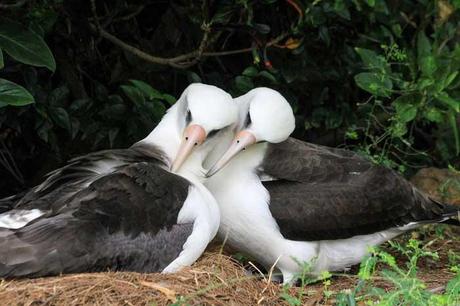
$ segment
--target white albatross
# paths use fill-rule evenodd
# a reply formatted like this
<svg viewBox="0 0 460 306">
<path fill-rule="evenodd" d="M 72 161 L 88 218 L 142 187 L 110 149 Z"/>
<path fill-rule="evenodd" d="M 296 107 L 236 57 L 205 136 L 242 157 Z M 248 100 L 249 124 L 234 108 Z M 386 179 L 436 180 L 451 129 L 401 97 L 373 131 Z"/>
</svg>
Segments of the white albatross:
<svg viewBox="0 0 460 306">
<path fill-rule="evenodd" d="M 240 109 L 235 139 L 221 139 L 231 145 L 222 157 L 208 172 L 209 177 L 205 184 L 217 200 L 221 211 L 221 223 L 218 235 L 234 248 L 253 257 L 268 269 L 274 265 L 282 274 L 285 283 L 292 282 L 302 270 L 301 263 L 311 263 L 313 275 L 322 271 L 337 271 L 359 263 L 368 251 L 368 247 L 380 244 L 423 223 L 445 222 L 460 225 L 458 220 L 459 208 L 437 202 L 424 195 L 394 171 L 374 164 L 352 152 L 310 144 L 288 137 L 294 129 L 294 115 L 288 102 L 276 91 L 266 88 L 257 88 L 234 100 Z"/>
<path fill-rule="evenodd" d="M 217 232 L 220 219 L 219 209 L 213 197 L 200 181 L 204 171 L 201 167 L 202 160 L 213 147 L 217 138 L 212 136 L 233 123 L 237 116 L 237 111 L 230 95 L 216 87 L 200 84 L 193 84 L 186 89 L 176 104 L 169 109 L 156 128 L 144 139 L 127 149 L 108 150 L 93 153 L 73 159 L 65 166 L 52 172 L 44 182 L 22 195 L 10 200 L 12 208 L 0 215 L 0 277 L 35 277 L 68 273 L 99 271 L 110 269 L 144 272 L 174 272 L 184 266 L 191 265 L 201 254 Z M 180 175 L 170 172 L 170 167 Z"/>
</svg>

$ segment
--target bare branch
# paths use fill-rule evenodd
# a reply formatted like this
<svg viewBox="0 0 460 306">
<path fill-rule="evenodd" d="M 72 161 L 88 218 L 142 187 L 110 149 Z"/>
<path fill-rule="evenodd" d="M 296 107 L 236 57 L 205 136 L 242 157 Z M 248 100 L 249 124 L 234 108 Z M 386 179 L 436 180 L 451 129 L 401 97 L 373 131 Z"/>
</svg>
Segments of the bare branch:
<svg viewBox="0 0 460 306">
<path fill-rule="evenodd" d="M 205 52 L 210 40 L 209 35 L 211 31 L 210 25 L 205 23 L 202 25 L 203 33 L 203 37 L 197 50 L 171 58 L 165 58 L 152 55 L 124 42 L 115 36 L 109 33 L 101 27 L 96 12 L 95 0 L 91 0 L 91 7 L 95 23 L 90 25 L 93 31 L 122 49 L 133 54 L 138 57 L 146 61 L 157 64 L 170 66 L 175 68 L 184 69 L 188 68 L 196 64 L 202 57 L 213 57 L 230 55 L 251 52 L 252 50 L 257 48 L 257 46 L 234 50 L 215 52 Z M 265 46 L 270 47 L 274 46 L 287 36 L 283 33 L 266 44 Z"/>
</svg>

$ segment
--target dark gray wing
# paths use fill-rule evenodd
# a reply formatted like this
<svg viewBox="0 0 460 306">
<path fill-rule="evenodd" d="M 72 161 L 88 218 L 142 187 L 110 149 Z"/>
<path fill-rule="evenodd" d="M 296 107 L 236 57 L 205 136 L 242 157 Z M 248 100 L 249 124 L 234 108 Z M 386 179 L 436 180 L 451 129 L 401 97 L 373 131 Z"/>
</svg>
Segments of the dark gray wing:
<svg viewBox="0 0 460 306">
<path fill-rule="evenodd" d="M 288 138 L 288 140 L 278 144 L 269 144 L 264 160 L 259 169 L 261 174 L 265 174 L 274 178 L 292 181 L 308 183 L 313 183 L 335 181 L 343 181 L 352 176 L 357 172 L 361 172 L 370 168 L 374 165 L 368 160 L 354 152 L 342 149 L 331 148 L 317 145 L 305 142 L 292 138 Z"/>
<path fill-rule="evenodd" d="M 270 194 L 270 202 L 269 209 L 280 227 L 280 231 L 286 239 L 311 241 L 349 238 L 358 235 L 370 234 L 387 229 L 413 223 L 442 221 L 457 214 L 459 209 L 433 201 L 414 188 L 410 183 L 393 171 L 384 167 L 374 166 L 352 178 L 337 180 L 333 179 L 312 183 L 293 182 L 285 180 L 262 182 Z"/>
<path fill-rule="evenodd" d="M 188 194 L 189 182 L 163 169 L 154 163 L 140 162 L 135 164 L 122 167 L 115 172 L 97 180 L 88 187 L 77 193 L 57 209 L 18 230 L 0 229 L 0 277 L 34 277 L 67 273 L 97 271 L 109 269 L 148 272 L 160 271 L 178 256 L 182 249 L 184 243 L 192 231 L 193 224 L 177 224 L 177 216 Z"/>
<path fill-rule="evenodd" d="M 165 164 L 164 155 L 160 150 L 153 146 L 142 145 L 138 144 L 128 149 L 119 149 L 99 151 L 75 158 L 71 160 L 64 166 L 49 173 L 43 183 L 18 196 L 14 196 L 14 202 L 10 201 L 5 203 L 3 211 L 8 210 L 8 205 L 13 205 L 9 208 L 24 209 L 30 209 L 34 208 L 45 209 L 55 209 L 69 198 L 95 180 L 120 168 L 133 163 L 142 162 L 147 162 L 159 164 Z M 0 201 L 0 207 L 2 202 Z"/>
</svg>

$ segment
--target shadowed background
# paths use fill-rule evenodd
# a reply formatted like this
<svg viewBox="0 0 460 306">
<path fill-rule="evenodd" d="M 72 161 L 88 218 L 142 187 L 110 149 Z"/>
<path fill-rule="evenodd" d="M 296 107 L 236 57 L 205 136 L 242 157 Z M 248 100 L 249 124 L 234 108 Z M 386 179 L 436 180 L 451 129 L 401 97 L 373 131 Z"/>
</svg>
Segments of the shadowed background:
<svg viewBox="0 0 460 306">
<path fill-rule="evenodd" d="M 106 148 L 128 147 L 151 131 L 167 109 L 190 82 L 202 82 L 219 86 L 236 96 L 258 86 L 266 86 L 279 90 L 290 102 L 296 114 L 297 126 L 294 136 L 307 141 L 333 146 L 344 146 L 360 152 L 375 161 L 410 175 L 423 166 L 458 167 L 460 146 L 459 133 L 460 89 L 459 1 L 390 1 L 356 0 L 300 1 L 296 0 L 224 1 L 170 1 L 20 0 L 0 3 L 0 48 L 2 55 L 0 79 L 22 86 L 33 98 L 27 106 L 5 100 L 6 84 L 0 83 L 0 197 L 12 194 L 38 183 L 43 175 L 76 155 Z M 43 44 L 33 44 L 36 39 L 26 39 L 20 48 L 30 51 L 22 57 L 12 45 L 28 35 L 44 39 Z"/>
</svg>

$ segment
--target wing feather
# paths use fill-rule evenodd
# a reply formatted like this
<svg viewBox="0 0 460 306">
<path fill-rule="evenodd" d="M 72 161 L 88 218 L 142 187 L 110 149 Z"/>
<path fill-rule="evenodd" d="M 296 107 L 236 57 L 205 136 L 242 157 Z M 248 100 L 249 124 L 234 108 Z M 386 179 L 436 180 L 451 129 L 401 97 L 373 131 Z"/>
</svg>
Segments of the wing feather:
<svg viewBox="0 0 460 306">
<path fill-rule="evenodd" d="M 354 152 L 314 145 L 291 138 L 284 143 L 269 146 L 266 157 L 262 165 L 263 173 L 279 179 L 263 183 L 270 195 L 270 211 L 280 227 L 280 231 L 286 238 L 296 240 L 314 240 L 339 239 L 372 233 L 393 227 L 403 226 L 412 222 L 422 222 L 430 220 L 442 220 L 444 206 L 429 199 L 398 174 L 390 169 L 375 165 Z"/>
<path fill-rule="evenodd" d="M 41 276 L 78 272 L 99 271 L 107 269 L 139 271 L 146 272 L 160 271 L 179 255 L 187 238 L 193 230 L 193 223 L 177 224 L 177 216 L 187 196 L 190 183 L 184 179 L 163 169 L 155 163 L 141 162 L 121 167 L 116 171 L 95 181 L 60 205 L 58 210 L 53 211 L 18 230 L 0 229 L 0 277 Z"/>
</svg>

